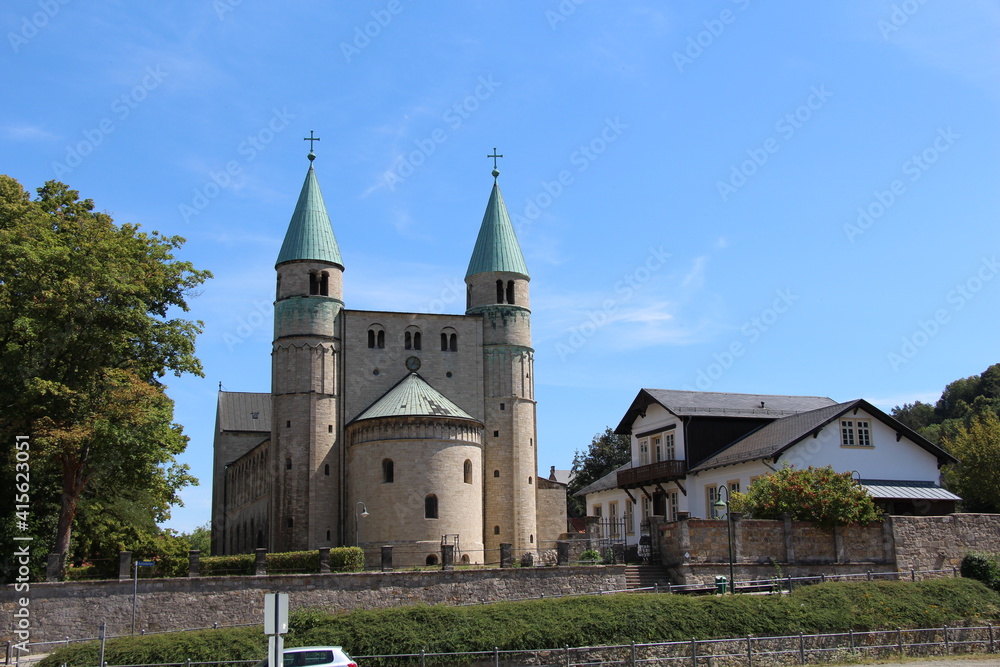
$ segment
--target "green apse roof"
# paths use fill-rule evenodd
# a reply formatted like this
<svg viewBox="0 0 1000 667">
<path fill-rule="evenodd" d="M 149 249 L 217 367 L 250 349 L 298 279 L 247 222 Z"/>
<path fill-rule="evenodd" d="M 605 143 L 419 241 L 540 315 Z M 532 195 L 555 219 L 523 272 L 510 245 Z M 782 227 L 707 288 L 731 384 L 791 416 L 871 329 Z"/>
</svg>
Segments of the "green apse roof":
<svg viewBox="0 0 1000 667">
<path fill-rule="evenodd" d="M 342 259 L 313 167 L 311 162 L 275 265 L 294 260 L 310 260 L 330 262 L 343 267 Z M 310 153 L 310 162 L 313 157 Z"/>
<path fill-rule="evenodd" d="M 476 421 L 475 419 L 427 383 L 419 374 L 412 372 L 404 378 L 360 415 L 351 422 L 368 419 L 398 416 L 428 416 L 445 417 Z"/>
<path fill-rule="evenodd" d="M 479 273 L 496 272 L 508 272 L 530 277 L 518 242 L 499 188 L 495 180 L 467 272 L 466 277 Z"/>
</svg>

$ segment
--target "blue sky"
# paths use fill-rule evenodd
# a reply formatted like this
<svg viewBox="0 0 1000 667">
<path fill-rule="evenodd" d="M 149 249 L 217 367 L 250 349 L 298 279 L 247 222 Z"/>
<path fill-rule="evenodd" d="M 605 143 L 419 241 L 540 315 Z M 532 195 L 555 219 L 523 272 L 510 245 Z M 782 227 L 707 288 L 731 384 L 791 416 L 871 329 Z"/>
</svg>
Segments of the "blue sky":
<svg viewBox="0 0 1000 667">
<path fill-rule="evenodd" d="M 946 383 L 996 364 L 1000 305 L 1000 4 L 985 1 L 851 0 L 835 3 L 542 1 L 537 3 L 377 1 L 270 3 L 248 0 L 156 3 L 14 0 L 0 8 L 5 99 L 0 108 L 0 168 L 32 191 L 50 178 L 64 181 L 117 219 L 188 239 L 179 255 L 216 275 L 192 301 L 190 317 L 206 322 L 198 347 L 206 377 L 167 378 L 178 421 L 191 439 L 185 460 L 204 484 L 187 490 L 169 525 L 185 531 L 208 520 L 213 422 L 218 383 L 232 391 L 268 391 L 275 259 L 307 167 L 305 135 L 316 131 L 317 172 L 345 262 L 347 308 L 456 313 L 464 311 L 464 275 L 491 186 L 492 148 L 502 153 L 500 183 L 531 273 L 540 469 L 565 468 L 596 432 L 617 424 L 640 387 L 864 398 L 885 409 L 917 399 L 935 400 Z"/>
</svg>

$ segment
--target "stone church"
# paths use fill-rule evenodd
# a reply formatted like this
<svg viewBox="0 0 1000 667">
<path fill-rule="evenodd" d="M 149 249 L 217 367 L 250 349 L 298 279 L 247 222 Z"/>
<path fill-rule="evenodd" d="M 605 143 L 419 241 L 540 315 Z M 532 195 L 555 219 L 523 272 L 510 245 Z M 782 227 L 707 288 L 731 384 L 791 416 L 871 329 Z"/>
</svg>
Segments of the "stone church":
<svg viewBox="0 0 1000 667">
<path fill-rule="evenodd" d="M 262 547 L 275 552 L 358 545 L 365 549 L 368 562 L 376 562 L 381 545 L 393 545 L 394 563 L 401 566 L 438 563 L 442 544 L 454 544 L 456 562 L 497 563 L 501 543 L 511 543 L 514 556 L 554 549 L 554 542 L 566 529 L 565 485 L 538 476 L 534 360 L 530 324 L 529 274 L 493 171 L 494 182 L 466 273 L 467 299 L 465 315 L 350 310 L 343 289 L 344 262 L 320 190 L 310 151 L 308 171 L 277 258 L 271 393 L 219 392 L 214 442 L 212 554 L 244 553 Z"/>
</svg>

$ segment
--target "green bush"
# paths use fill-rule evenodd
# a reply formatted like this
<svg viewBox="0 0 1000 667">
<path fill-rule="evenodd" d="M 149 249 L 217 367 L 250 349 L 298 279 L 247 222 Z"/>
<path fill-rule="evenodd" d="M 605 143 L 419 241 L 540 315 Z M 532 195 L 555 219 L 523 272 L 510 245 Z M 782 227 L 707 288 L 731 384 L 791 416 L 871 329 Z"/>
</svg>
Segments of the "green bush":
<svg viewBox="0 0 1000 667">
<path fill-rule="evenodd" d="M 986 552 L 969 552 L 963 559 L 960 566 L 962 576 L 980 581 L 996 591 L 1000 591 L 1000 555 Z"/>
<path fill-rule="evenodd" d="M 68 581 L 74 581 L 91 580 L 107 578 L 95 565 L 84 565 L 77 567 L 71 567 L 67 569 L 65 579 Z"/>
<path fill-rule="evenodd" d="M 270 553 L 266 555 L 266 569 L 269 574 L 292 573 L 315 573 L 319 571 L 319 551 L 298 551 L 300 552 Z"/>
<path fill-rule="evenodd" d="M 358 572 L 364 570 L 364 551 L 358 547 L 342 547 L 330 549 L 330 568 L 332 572 Z"/>
<path fill-rule="evenodd" d="M 199 576 L 228 576 L 251 575 L 255 574 L 255 554 L 239 554 L 226 556 L 211 556 L 199 558 Z"/>
<path fill-rule="evenodd" d="M 579 562 L 583 562 L 589 564 L 599 563 L 603 561 L 602 557 L 599 551 L 595 549 L 587 549 L 582 552 L 578 560 Z"/>
<path fill-rule="evenodd" d="M 753 635 L 770 636 L 940 626 L 967 620 L 982 622 L 1000 616 L 1000 596 L 976 580 L 951 578 L 919 582 L 832 582 L 803 587 L 787 595 L 692 596 L 657 594 L 627 594 L 588 596 L 464 606 L 426 605 L 337 613 L 315 608 L 293 613 L 285 646 L 341 645 L 354 656 L 433 652 L 542 649 L 570 646 L 656 642 Z M 216 660 L 261 659 L 267 643 L 259 625 L 252 627 L 165 634 L 108 641 L 105 660 L 111 665 Z M 97 664 L 97 643 L 55 649 L 38 667 L 80 667 Z M 393 664 L 388 661 L 369 660 L 366 664 Z"/>
</svg>

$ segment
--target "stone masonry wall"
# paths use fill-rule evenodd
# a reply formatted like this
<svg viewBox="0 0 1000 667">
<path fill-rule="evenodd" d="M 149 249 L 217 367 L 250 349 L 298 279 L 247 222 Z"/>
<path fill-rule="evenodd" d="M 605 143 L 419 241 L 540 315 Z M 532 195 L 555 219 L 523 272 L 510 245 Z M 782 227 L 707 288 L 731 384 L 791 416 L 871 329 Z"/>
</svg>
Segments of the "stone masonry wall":
<svg viewBox="0 0 1000 667">
<path fill-rule="evenodd" d="M 453 604 L 590 593 L 625 588 L 624 566 L 568 566 L 456 571 L 294 575 L 247 577 L 212 577 L 141 580 L 138 585 L 136 631 L 159 631 L 247 623 L 262 623 L 264 593 L 289 592 L 291 609 L 318 607 L 344 610 L 392 607 L 418 603 L 444 603 Z M 31 583 L 29 593 L 15 593 L 12 584 L 0 591 L 0 642 L 9 639 L 15 600 L 26 595 L 30 601 L 33 642 L 96 636 L 101 622 L 108 622 L 108 635 L 128 634 L 131 622 L 132 580 L 89 582 Z"/>
<path fill-rule="evenodd" d="M 893 516 L 889 518 L 892 528 L 898 570 L 945 569 L 959 565 L 964 555 L 970 551 L 981 551 L 1000 552 L 1000 514 L 953 514 L 942 516 L 925 517 L 907 516 Z"/>
</svg>

